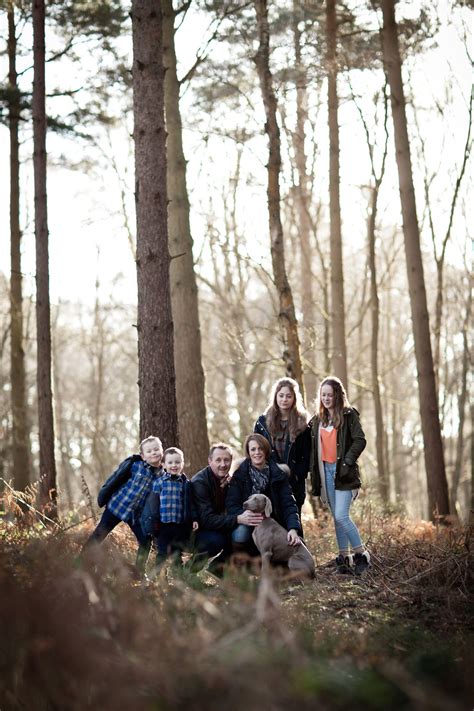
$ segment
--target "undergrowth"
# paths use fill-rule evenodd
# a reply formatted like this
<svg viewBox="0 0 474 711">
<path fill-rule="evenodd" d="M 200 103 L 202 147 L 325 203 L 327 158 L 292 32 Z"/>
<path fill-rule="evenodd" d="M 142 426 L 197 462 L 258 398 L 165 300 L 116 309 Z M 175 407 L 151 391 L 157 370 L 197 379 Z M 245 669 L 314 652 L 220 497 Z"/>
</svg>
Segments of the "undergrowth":
<svg viewBox="0 0 474 711">
<path fill-rule="evenodd" d="M 305 536 L 317 563 L 316 579 L 303 585 L 274 574 L 270 578 L 229 567 L 222 579 L 168 563 L 154 580 L 139 580 L 133 567 L 135 543 L 126 526 L 120 526 L 86 561 L 77 555 L 93 523 L 52 528 L 4 522 L 0 525 L 0 706 L 1 710 L 37 710 L 131 709 L 141 711 L 244 709 L 322 709 L 396 709 L 471 709 L 472 581 L 470 569 L 471 541 L 466 528 L 439 529 L 426 522 L 411 523 L 395 516 L 372 519 L 369 533 L 372 566 L 362 579 L 338 575 L 329 562 L 334 538 L 331 520 L 322 515 L 318 520 L 305 517 Z"/>
</svg>

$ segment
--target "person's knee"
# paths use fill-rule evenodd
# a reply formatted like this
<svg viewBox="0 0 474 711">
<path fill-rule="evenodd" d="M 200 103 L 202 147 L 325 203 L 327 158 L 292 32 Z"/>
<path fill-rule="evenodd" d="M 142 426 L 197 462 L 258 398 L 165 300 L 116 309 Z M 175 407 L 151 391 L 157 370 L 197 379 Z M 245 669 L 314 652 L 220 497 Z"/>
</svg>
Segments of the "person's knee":
<svg viewBox="0 0 474 711">
<path fill-rule="evenodd" d="M 253 529 L 249 526 L 242 524 L 240 524 L 233 530 L 232 535 L 232 542 L 235 543 L 244 544 L 250 541 L 252 536 L 252 531 Z"/>
<path fill-rule="evenodd" d="M 196 548 L 199 553 L 207 554 L 209 557 L 213 557 L 217 555 L 228 547 L 226 536 L 218 532 L 209 531 L 199 533 L 196 537 Z"/>
<path fill-rule="evenodd" d="M 351 519 L 347 513 L 340 513 L 336 512 L 334 519 L 336 527 L 338 527 L 344 530 L 346 530 L 351 523 Z"/>
</svg>

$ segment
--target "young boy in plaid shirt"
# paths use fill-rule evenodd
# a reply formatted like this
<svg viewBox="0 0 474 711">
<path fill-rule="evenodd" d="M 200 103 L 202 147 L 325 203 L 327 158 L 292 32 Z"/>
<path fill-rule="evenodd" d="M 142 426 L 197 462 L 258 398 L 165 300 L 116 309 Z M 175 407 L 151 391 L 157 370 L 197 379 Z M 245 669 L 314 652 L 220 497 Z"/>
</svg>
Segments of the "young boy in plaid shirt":
<svg viewBox="0 0 474 711">
<path fill-rule="evenodd" d="M 183 472 L 184 464 L 184 456 L 182 451 L 174 446 L 165 450 L 163 457 L 163 464 L 164 470 L 161 476 L 154 481 L 142 517 L 142 524 L 145 532 L 152 536 L 157 550 L 157 565 L 164 561 L 168 555 L 181 550 L 189 539 L 192 531 L 198 530 L 197 516 L 193 504 L 191 483 Z"/>
<path fill-rule="evenodd" d="M 101 518 L 96 528 L 84 545 L 83 551 L 94 544 L 101 543 L 116 526 L 122 521 L 128 524 L 136 537 L 139 544 L 136 562 L 137 567 L 142 573 L 145 568 L 151 543 L 149 538 L 142 528 L 141 517 L 146 500 L 152 489 L 153 483 L 164 473 L 161 466 L 163 451 L 161 440 L 155 436 L 150 436 L 143 440 L 140 445 L 141 460 L 133 462 L 128 480 L 113 494 L 107 503 Z"/>
</svg>

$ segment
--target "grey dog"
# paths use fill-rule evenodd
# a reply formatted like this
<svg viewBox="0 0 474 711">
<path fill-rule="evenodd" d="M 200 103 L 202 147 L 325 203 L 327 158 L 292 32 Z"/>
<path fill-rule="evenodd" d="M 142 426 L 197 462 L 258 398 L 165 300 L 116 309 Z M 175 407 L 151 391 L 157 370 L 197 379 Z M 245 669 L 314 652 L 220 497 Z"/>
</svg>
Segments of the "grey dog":
<svg viewBox="0 0 474 711">
<path fill-rule="evenodd" d="M 272 506 L 270 499 L 262 494 L 253 494 L 243 504 L 245 509 L 265 515 L 262 523 L 255 527 L 252 535 L 256 546 L 263 560 L 282 563 L 286 562 L 290 571 L 311 578 L 315 577 L 315 565 L 311 553 L 302 541 L 298 546 L 293 546 L 288 543 L 286 530 L 277 522 L 271 518 Z"/>
</svg>

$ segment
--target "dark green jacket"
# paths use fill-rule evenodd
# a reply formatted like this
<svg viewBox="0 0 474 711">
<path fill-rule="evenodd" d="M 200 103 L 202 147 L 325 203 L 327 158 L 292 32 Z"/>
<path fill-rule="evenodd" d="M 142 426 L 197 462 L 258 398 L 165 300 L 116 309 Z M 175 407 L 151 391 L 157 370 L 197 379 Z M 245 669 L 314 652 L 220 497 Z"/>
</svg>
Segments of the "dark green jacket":
<svg viewBox="0 0 474 711">
<path fill-rule="evenodd" d="M 366 438 L 360 422 L 358 411 L 354 408 L 345 408 L 343 412 L 343 423 L 337 432 L 337 454 L 335 488 L 341 490 L 352 490 L 360 487 L 361 485 L 357 460 L 366 446 Z M 319 427 L 320 423 L 319 417 L 315 416 L 310 422 L 311 432 L 311 478 L 313 495 L 320 496 L 321 492 L 321 480 L 318 456 Z"/>
</svg>

